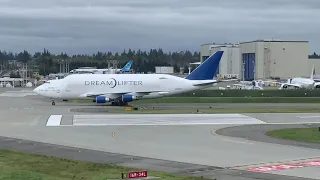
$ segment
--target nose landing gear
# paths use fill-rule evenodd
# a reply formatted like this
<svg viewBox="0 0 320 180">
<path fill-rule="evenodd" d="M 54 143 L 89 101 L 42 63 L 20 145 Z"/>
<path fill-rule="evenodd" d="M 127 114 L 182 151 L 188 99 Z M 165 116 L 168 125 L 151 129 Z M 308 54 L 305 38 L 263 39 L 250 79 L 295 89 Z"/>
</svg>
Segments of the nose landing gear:
<svg viewBox="0 0 320 180">
<path fill-rule="evenodd" d="M 53 99 L 52 101 L 52 105 L 55 105 L 55 101 Z"/>
</svg>

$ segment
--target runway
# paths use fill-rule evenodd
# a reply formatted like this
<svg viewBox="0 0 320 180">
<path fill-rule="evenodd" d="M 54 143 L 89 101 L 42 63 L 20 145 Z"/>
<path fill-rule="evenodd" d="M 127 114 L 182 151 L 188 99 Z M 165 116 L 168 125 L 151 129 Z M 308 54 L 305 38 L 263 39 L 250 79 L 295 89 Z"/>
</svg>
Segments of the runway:
<svg viewBox="0 0 320 180">
<path fill-rule="evenodd" d="M 295 147 L 291 144 L 287 144 L 259 141 L 253 138 L 246 138 L 250 131 L 249 127 L 264 127 L 268 125 L 287 126 L 301 126 L 301 124 L 319 123 L 320 114 L 240 114 L 204 115 L 193 117 L 189 115 L 179 115 L 175 118 L 169 115 L 135 116 L 131 114 L 130 117 L 123 115 L 100 115 L 69 111 L 76 108 L 80 104 L 58 102 L 56 106 L 52 107 L 50 101 L 37 96 L 14 97 L 7 97 L 3 95 L 0 99 L 0 136 L 10 137 L 0 139 L 0 147 L 17 149 L 60 156 L 64 153 L 66 157 L 97 162 L 105 162 L 132 167 L 190 175 L 194 175 L 222 179 L 245 179 L 249 180 L 258 179 L 319 179 L 319 166 L 310 166 L 320 159 L 320 150 L 313 147 L 300 146 Z M 264 167 L 271 164 L 296 163 L 309 163 L 306 167 L 282 169 L 279 167 L 274 170 L 261 173 L 248 170 L 250 168 Z M 221 133 L 222 129 L 232 126 L 242 126 L 227 133 Z M 242 132 L 241 128 L 248 132 L 244 135 L 230 135 L 230 132 Z M 92 104 L 81 104 L 80 106 L 85 108 L 92 107 Z M 24 139 L 20 143 L 11 138 Z M 51 115 L 56 115 L 49 121 Z M 51 144 L 61 145 L 66 147 L 56 146 Z M 38 142 L 49 143 L 44 144 Z"/>
</svg>

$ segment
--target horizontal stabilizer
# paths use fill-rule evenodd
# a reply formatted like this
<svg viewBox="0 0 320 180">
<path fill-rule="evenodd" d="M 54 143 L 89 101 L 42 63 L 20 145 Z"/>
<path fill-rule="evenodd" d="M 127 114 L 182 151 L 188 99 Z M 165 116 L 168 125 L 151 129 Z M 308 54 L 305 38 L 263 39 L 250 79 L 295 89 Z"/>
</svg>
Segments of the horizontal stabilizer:
<svg viewBox="0 0 320 180">
<path fill-rule="evenodd" d="M 210 80 L 212 81 L 206 81 L 193 84 L 193 86 L 206 86 L 217 83 L 217 81 L 213 80 L 215 81 Z"/>
</svg>

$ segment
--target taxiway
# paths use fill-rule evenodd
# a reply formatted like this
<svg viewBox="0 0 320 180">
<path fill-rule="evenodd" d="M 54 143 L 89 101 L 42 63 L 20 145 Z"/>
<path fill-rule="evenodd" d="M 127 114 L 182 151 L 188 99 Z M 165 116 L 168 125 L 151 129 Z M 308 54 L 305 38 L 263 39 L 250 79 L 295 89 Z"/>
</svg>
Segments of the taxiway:
<svg viewBox="0 0 320 180">
<path fill-rule="evenodd" d="M 253 137 L 248 135 L 248 127 L 260 127 L 272 124 L 274 129 L 283 126 L 301 126 L 301 124 L 312 124 L 319 123 L 320 114 L 258 114 L 214 115 L 192 117 L 188 115 L 174 118 L 169 115 L 158 116 L 153 114 L 153 119 L 147 116 L 135 115 L 125 116 L 101 115 L 70 111 L 80 106 L 84 108 L 91 108 L 94 104 L 80 104 L 60 102 L 55 106 L 51 105 L 50 101 L 38 96 L 31 95 L 14 97 L 12 92 L 11 96 L 0 96 L 0 136 L 7 137 L 0 139 L 0 148 L 15 149 L 83 160 L 98 162 L 105 162 L 132 167 L 190 175 L 204 176 L 209 178 L 246 180 L 263 179 L 320 179 L 319 166 L 312 166 L 269 171 L 261 173 L 247 170 L 250 168 L 281 164 L 309 162 L 320 160 L 320 149 L 304 146 L 295 146 L 295 144 L 275 143 L 259 138 L 263 135 Z M 55 122 L 48 126 L 48 119 L 53 115 L 57 115 Z M 232 126 L 238 126 L 237 129 L 228 130 Z M 196 120 L 202 121 L 202 125 L 196 124 Z M 242 124 L 255 124 L 253 125 L 239 126 Z M 311 169 L 315 173 L 310 173 Z M 237 134 L 232 132 L 241 132 Z"/>
</svg>

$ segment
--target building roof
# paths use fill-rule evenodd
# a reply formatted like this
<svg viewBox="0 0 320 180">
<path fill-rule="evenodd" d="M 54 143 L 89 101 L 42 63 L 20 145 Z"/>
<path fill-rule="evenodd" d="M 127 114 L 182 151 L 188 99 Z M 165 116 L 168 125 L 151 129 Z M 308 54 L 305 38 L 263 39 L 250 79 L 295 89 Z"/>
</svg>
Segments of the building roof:
<svg viewBox="0 0 320 180">
<path fill-rule="evenodd" d="M 228 47 L 232 47 L 230 48 L 235 47 L 239 47 L 239 44 L 232 44 L 228 45 L 222 45 L 214 47 L 211 48 L 217 48 Z"/>
<path fill-rule="evenodd" d="M 303 43 L 307 43 L 310 41 L 297 41 L 293 40 L 289 41 L 285 41 L 277 39 L 267 39 L 263 40 L 257 40 L 245 42 L 241 42 L 240 44 L 250 43 L 257 42 L 292 42 Z"/>
<path fill-rule="evenodd" d="M 205 44 L 200 45 L 202 46 L 206 46 L 210 45 L 219 46 L 227 45 L 231 45 L 234 43 L 207 43 Z"/>
</svg>

